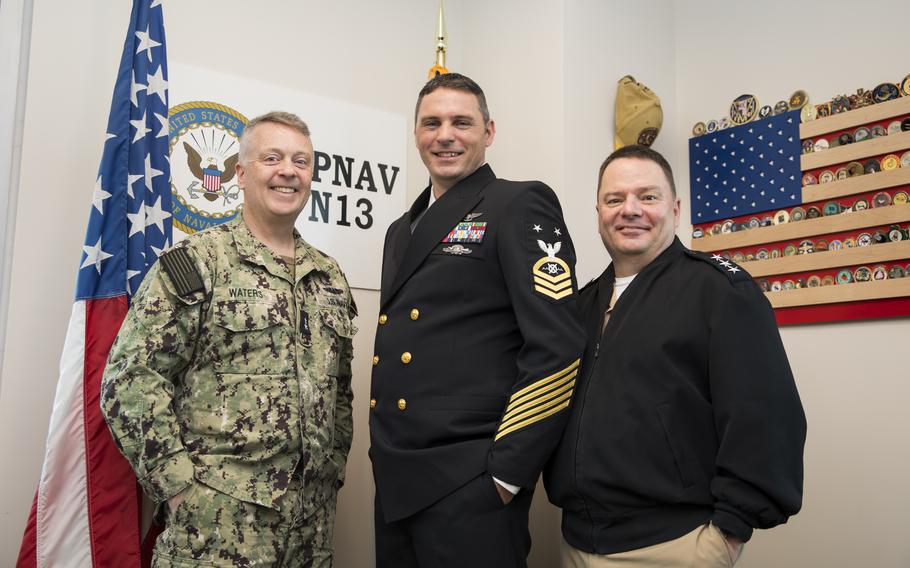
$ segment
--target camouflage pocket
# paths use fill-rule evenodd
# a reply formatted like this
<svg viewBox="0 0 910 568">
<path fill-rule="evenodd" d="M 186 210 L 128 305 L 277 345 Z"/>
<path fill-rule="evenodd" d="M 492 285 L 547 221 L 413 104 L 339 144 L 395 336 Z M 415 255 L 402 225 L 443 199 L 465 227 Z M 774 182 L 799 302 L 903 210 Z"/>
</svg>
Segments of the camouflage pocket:
<svg viewBox="0 0 910 568">
<path fill-rule="evenodd" d="M 284 323 L 278 310 L 273 304 L 259 303 L 220 299 L 216 299 L 213 303 L 213 320 L 215 324 L 212 351 L 212 356 L 215 368 L 221 371 L 237 373 L 268 374 L 290 374 L 293 369 L 293 359 L 289 348 L 291 344 L 288 329 L 280 324 Z"/>
<path fill-rule="evenodd" d="M 187 428 L 186 442 L 196 453 L 206 455 L 231 455 L 239 462 L 255 462 L 293 451 L 299 444 L 298 383 L 289 377 L 267 374 L 215 373 L 214 380 L 198 381 L 196 395 L 183 401 L 182 410 L 187 413 L 184 422 Z"/>
</svg>

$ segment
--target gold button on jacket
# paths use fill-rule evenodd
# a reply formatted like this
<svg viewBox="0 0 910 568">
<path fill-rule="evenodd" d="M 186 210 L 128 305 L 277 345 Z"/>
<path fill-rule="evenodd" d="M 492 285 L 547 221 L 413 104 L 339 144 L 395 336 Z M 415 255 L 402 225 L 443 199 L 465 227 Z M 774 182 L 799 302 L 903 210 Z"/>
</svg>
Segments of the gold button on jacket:
<svg viewBox="0 0 910 568">
<path fill-rule="evenodd" d="M 369 405 L 371 409 L 375 409 L 377 403 L 376 399 L 370 399 Z"/>
<path fill-rule="evenodd" d="M 407 404 L 406 400 L 402 398 L 398 400 L 397 405 L 399 410 L 403 411 L 407 408 Z"/>
<path fill-rule="evenodd" d="M 386 324 L 388 320 L 388 316 L 385 314 L 381 314 L 378 321 L 380 325 L 384 325 Z"/>
<path fill-rule="evenodd" d="M 379 358 L 378 356 L 374 356 L 372 362 L 372 363 L 374 366 L 378 364 L 379 362 Z"/>
<path fill-rule="evenodd" d="M 408 352 L 404 352 L 401 356 L 401 360 L 403 364 L 408 364 L 410 363 L 412 359 L 412 355 Z"/>
<path fill-rule="evenodd" d="M 415 308 L 410 311 L 410 318 L 415 321 L 419 319 L 420 314 L 419 309 Z"/>
</svg>

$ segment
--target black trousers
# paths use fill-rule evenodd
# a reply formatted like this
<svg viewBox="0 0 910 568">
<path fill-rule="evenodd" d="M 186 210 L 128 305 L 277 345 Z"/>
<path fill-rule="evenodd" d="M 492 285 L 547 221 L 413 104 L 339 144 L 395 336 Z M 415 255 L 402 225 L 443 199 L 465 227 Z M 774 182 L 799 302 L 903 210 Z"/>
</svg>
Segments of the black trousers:
<svg viewBox="0 0 910 568">
<path fill-rule="evenodd" d="M 427 508 L 407 518 L 389 523 L 384 522 L 379 496 L 375 499 L 376 568 L 525 568 L 531 544 L 528 520 L 533 491 L 522 489 L 508 505 L 504 505 L 489 474 L 484 473 Z"/>
</svg>

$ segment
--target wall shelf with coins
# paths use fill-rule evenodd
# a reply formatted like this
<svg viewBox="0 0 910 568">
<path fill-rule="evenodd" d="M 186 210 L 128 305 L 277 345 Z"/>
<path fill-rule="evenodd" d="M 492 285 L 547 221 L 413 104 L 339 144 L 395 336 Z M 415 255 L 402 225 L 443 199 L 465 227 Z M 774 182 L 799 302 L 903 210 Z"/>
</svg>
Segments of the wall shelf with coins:
<svg viewBox="0 0 910 568">
<path fill-rule="evenodd" d="M 721 254 L 742 265 L 764 289 L 781 325 L 872 318 L 910 316 L 910 118 L 910 91 L 881 102 L 853 100 L 854 111 L 845 96 L 800 112 L 803 123 L 799 124 L 801 201 L 797 206 L 742 215 L 694 225 L 692 249 Z M 754 192 L 761 191 L 761 181 L 757 177 L 752 187 Z M 907 78 L 901 89 L 910 87 Z"/>
</svg>

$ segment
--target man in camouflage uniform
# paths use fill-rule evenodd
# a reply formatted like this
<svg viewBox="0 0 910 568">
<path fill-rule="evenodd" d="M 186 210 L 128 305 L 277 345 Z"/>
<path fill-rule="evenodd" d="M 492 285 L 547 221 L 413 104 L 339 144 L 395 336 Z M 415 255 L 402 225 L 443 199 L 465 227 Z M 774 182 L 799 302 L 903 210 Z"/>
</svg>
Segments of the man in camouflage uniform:
<svg viewBox="0 0 910 568">
<path fill-rule="evenodd" d="M 246 198 L 242 214 L 232 221 L 190 236 L 165 253 L 149 272 L 130 309 L 112 349 L 102 384 L 102 408 L 115 440 L 132 465 L 145 492 L 167 512 L 166 528 L 156 543 L 153 566 L 331 566 L 336 490 L 341 486 L 352 435 L 351 393 L 352 321 L 356 309 L 346 281 L 336 262 L 307 244 L 294 229 L 294 222 L 309 198 L 313 167 L 313 150 L 306 124 L 292 114 L 275 112 L 252 120 L 242 134 L 237 178 Z"/>
</svg>

